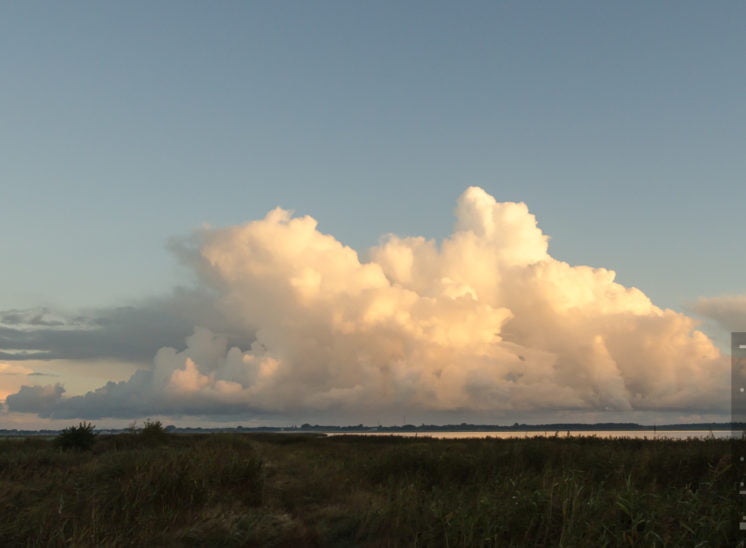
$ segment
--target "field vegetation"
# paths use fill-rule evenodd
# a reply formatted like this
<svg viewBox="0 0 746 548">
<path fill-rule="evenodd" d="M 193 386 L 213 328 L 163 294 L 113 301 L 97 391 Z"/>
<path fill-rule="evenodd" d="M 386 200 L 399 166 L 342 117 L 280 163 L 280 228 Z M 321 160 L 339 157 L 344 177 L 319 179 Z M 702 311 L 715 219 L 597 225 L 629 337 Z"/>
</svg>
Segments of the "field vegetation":
<svg viewBox="0 0 746 548">
<path fill-rule="evenodd" d="M 443 440 L 424 438 L 346 436 L 325 437 L 311 434 L 226 434 L 178 435 L 166 433 L 158 422 L 120 435 L 78 435 L 84 447 L 35 438 L 0 440 L 0 546 L 11 546 L 465 546 L 737 546 L 738 537 L 731 441 L 714 439 L 685 441 L 554 437 Z"/>
</svg>

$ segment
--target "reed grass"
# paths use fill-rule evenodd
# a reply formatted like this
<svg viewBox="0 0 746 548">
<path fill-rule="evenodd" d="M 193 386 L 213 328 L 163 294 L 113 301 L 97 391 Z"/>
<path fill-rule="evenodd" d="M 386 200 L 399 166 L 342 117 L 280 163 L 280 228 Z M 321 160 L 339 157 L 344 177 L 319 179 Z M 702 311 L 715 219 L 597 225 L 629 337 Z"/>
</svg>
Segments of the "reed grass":
<svg viewBox="0 0 746 548">
<path fill-rule="evenodd" d="M 47 439 L 0 440 L 0 545 L 7 546 L 648 546 L 738 546 L 735 482 L 731 440 L 644 440 L 579 437 L 438 440 L 426 438 L 245 434 L 174 435 L 155 429 L 149 433 L 135 432 L 112 436 L 98 435 L 91 451 L 65 451 Z"/>
</svg>

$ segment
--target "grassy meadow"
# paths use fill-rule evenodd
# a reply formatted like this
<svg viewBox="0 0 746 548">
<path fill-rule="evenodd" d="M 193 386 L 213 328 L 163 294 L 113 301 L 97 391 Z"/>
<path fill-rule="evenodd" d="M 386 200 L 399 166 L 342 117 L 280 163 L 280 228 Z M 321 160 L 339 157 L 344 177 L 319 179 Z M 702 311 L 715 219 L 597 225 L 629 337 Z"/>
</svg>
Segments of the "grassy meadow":
<svg viewBox="0 0 746 548">
<path fill-rule="evenodd" d="M 730 441 L 713 439 L 683 441 L 554 437 L 444 440 L 425 438 L 305 435 L 301 434 L 167 434 L 159 430 L 97 437 L 88 450 L 66 448 L 48 439 L 0 439 L 0 546 L 426 546 L 737 546 L 734 481 Z"/>
</svg>

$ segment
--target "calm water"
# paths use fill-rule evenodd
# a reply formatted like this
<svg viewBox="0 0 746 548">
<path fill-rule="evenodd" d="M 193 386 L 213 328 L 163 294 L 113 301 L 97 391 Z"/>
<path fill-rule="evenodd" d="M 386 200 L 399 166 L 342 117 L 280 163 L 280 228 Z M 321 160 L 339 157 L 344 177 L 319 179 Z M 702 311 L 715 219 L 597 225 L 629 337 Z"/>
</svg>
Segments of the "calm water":
<svg viewBox="0 0 746 548">
<path fill-rule="evenodd" d="M 584 431 L 570 431 L 569 436 L 594 436 L 602 438 L 620 437 L 646 439 L 679 439 L 696 438 L 701 439 L 713 437 L 720 439 L 726 439 L 732 437 L 741 437 L 741 431 L 703 431 L 697 430 L 675 431 L 648 431 L 644 430 L 626 431 L 622 430 L 608 431 Z M 518 431 L 486 432 L 478 432 L 374 432 L 330 434 L 331 435 L 354 435 L 428 437 L 447 439 L 476 438 L 521 438 L 539 436 L 554 436 L 556 431 L 534 431 L 524 432 Z M 564 437 L 568 435 L 568 431 L 560 431 L 557 436 Z"/>
</svg>

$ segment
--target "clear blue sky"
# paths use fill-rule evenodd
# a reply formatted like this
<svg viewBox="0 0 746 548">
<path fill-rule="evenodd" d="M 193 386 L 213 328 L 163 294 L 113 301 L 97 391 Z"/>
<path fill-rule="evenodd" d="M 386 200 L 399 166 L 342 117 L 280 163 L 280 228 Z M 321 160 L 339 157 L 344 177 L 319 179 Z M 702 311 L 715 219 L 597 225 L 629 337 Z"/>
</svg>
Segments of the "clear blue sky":
<svg viewBox="0 0 746 548">
<path fill-rule="evenodd" d="M 6 309 L 51 304 L 70 308 L 114 304 L 166 290 L 183 276 L 164 243 L 204 222 L 219 226 L 256 219 L 278 204 L 318 218 L 322 230 L 363 252 L 384 232 L 442 237 L 450 232 L 454 200 L 468 184 L 481 186 L 500 201 L 525 201 L 551 239 L 550 253 L 570 263 L 614 268 L 621 283 L 641 287 L 657 304 L 678 308 L 697 297 L 743 292 L 746 183 L 746 4 L 739 2 L 240 2 L 6 2 L 0 5 L 0 210 L 0 304 Z"/>
</svg>

